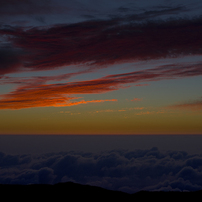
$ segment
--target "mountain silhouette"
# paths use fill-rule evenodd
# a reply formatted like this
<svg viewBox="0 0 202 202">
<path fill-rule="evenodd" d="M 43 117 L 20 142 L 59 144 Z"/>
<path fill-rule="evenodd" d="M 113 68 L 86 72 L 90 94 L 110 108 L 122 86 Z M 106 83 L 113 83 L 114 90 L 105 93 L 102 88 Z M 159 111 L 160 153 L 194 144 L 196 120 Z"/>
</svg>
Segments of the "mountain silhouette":
<svg viewBox="0 0 202 202">
<path fill-rule="evenodd" d="M 6 200 L 10 199 L 19 200 L 43 200 L 50 201 L 48 200 L 57 201 L 77 200 L 80 199 L 84 200 L 86 199 L 94 201 L 101 200 L 110 200 L 110 199 L 123 201 L 138 200 L 149 200 L 154 199 L 158 201 L 167 200 L 173 200 L 178 198 L 176 197 L 180 197 L 180 200 L 187 199 L 193 200 L 196 199 L 202 195 L 202 191 L 188 192 L 162 192 L 152 191 L 154 192 L 146 191 L 142 191 L 132 194 L 125 193 L 125 192 L 109 190 L 99 187 L 87 185 L 83 185 L 71 182 L 67 182 L 65 183 L 60 183 L 53 185 L 44 184 L 22 185 L 0 184 L 1 198 L 5 197 Z"/>
</svg>

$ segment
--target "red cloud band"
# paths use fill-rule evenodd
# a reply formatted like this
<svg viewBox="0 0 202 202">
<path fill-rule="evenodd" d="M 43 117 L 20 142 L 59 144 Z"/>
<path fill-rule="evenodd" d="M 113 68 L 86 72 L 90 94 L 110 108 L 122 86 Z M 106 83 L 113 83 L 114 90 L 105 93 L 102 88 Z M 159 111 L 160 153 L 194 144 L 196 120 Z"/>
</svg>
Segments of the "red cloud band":
<svg viewBox="0 0 202 202">
<path fill-rule="evenodd" d="M 117 101 L 117 99 L 113 99 L 97 100 L 93 100 L 87 101 L 83 100 L 75 102 L 73 102 L 69 101 L 73 99 L 77 99 L 80 97 L 68 97 L 57 95 L 54 98 L 53 94 L 52 96 L 42 96 L 38 97 L 36 94 L 29 98 L 23 98 L 19 96 L 16 96 L 9 99 L 9 98 L 2 99 L 0 103 L 0 109 L 20 109 L 24 108 L 41 107 L 52 107 L 50 106 L 57 107 L 72 106 L 76 105 L 92 103 L 98 103 L 103 102 L 110 101 L 112 102 Z"/>
<path fill-rule="evenodd" d="M 72 82 L 60 84 L 47 84 L 31 86 L 20 86 L 14 91 L 8 94 L 3 95 L 3 99 L 0 100 L 0 109 L 17 109 L 31 107 L 54 106 L 68 106 L 68 101 L 72 99 L 76 99 L 76 97 L 66 97 L 74 94 L 87 94 L 104 93 L 119 89 L 124 88 L 124 84 L 134 83 L 148 81 L 155 81 L 165 79 L 174 79 L 184 77 L 188 77 L 193 76 L 202 75 L 202 64 L 198 64 L 186 65 L 171 65 L 161 66 L 157 68 L 151 69 L 147 69 L 143 71 L 136 71 L 128 73 L 121 74 L 111 75 L 98 79 L 90 80 L 88 81 Z M 69 103 L 69 106 L 77 104 L 83 104 L 88 101 L 82 101 L 75 103 Z M 56 77 L 53 78 L 56 79 Z"/>
<path fill-rule="evenodd" d="M 35 28 L 29 29 L 6 27 L 0 29 L 0 35 L 8 36 L 7 40 L 11 43 L 11 48 L 2 47 L 0 51 L 4 52 L 7 51 L 4 58 L 0 58 L 0 62 L 3 64 L 0 68 L 0 74 L 3 74 L 19 70 L 21 66 L 34 70 L 49 69 L 59 67 L 66 65 L 79 64 L 84 64 L 105 65 L 117 63 L 121 63 L 127 61 L 173 57 L 180 55 L 202 54 L 202 18 L 190 20 L 178 20 L 166 22 L 161 22 L 142 24 L 123 24 L 120 19 L 101 21 L 90 21 L 67 25 L 60 25 L 49 28 Z"/>
</svg>

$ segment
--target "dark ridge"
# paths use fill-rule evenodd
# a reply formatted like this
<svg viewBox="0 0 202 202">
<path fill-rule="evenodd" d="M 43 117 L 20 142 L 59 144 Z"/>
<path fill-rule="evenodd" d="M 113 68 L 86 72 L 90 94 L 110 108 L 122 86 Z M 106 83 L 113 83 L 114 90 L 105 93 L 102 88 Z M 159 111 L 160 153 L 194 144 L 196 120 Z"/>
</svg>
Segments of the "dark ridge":
<svg viewBox="0 0 202 202">
<path fill-rule="evenodd" d="M 126 192 L 108 190 L 103 188 L 87 185 L 83 185 L 71 182 L 65 183 L 60 183 L 53 185 L 44 184 L 22 185 L 0 184 L 0 191 L 2 198 L 5 197 L 5 199 L 13 199 L 18 200 L 16 199 L 28 200 L 32 199 L 33 200 L 56 200 L 58 201 L 63 200 L 67 201 L 68 200 L 83 199 L 88 198 L 86 199 L 91 199 L 94 201 L 106 199 L 113 199 L 113 200 L 117 199 L 126 201 L 130 200 L 149 199 L 153 199 L 161 201 L 167 199 L 173 200 L 178 198 L 175 197 L 180 197 L 180 200 L 185 199 L 192 199 L 190 200 L 198 199 L 198 197 L 202 196 L 202 191 L 188 192 L 167 192 L 159 191 L 161 192 L 155 191 L 152 192 L 148 191 L 142 191 L 132 194 L 124 193 Z"/>
<path fill-rule="evenodd" d="M 38 199 L 53 200 L 53 199 L 57 200 L 57 201 L 61 199 L 66 201 L 70 199 L 72 201 L 76 199 L 86 198 L 95 200 L 100 199 L 105 199 L 109 197 L 120 199 L 126 199 L 131 197 L 131 195 L 126 193 L 117 191 L 113 191 L 98 187 L 94 186 L 87 185 L 83 185 L 71 182 L 66 182 L 68 183 L 59 183 L 54 185 L 42 184 L 24 185 L 0 184 L 0 192 L 3 198 L 4 194 L 8 200 L 10 198 L 16 199 L 15 200 L 19 198 L 22 199 L 22 198 L 27 199 Z"/>
</svg>

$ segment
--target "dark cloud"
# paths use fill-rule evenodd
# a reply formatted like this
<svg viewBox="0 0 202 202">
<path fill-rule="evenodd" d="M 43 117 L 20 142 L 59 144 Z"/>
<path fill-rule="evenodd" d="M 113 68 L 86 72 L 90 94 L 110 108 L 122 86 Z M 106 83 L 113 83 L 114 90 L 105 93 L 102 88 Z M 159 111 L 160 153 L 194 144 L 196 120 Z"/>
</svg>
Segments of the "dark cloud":
<svg viewBox="0 0 202 202">
<path fill-rule="evenodd" d="M 62 67 L 66 65 L 82 64 L 100 67 L 104 67 L 111 64 L 129 62 L 140 60 L 156 59 L 170 57 L 176 57 L 184 55 L 202 54 L 201 45 L 202 32 L 201 19 L 200 17 L 195 19 L 177 19 L 165 21 L 156 21 L 144 23 L 134 23 L 130 20 L 125 21 L 124 18 L 118 19 L 85 21 L 83 22 L 67 25 L 60 25 L 49 27 L 32 28 L 30 29 L 10 27 L 0 29 L 0 34 L 6 36 L 8 41 L 12 44 L 13 48 L 17 48 L 23 51 L 21 57 L 23 67 L 35 70 L 42 70 Z M 18 64 L 19 57 L 17 57 L 16 62 Z M 4 66 L 9 65 L 6 61 Z"/>
<path fill-rule="evenodd" d="M 188 153 L 181 151 L 161 151 L 155 147 L 154 148 L 145 150 L 136 150 L 132 151 L 124 150 L 115 150 L 96 153 L 73 152 L 64 152 L 35 155 L 7 155 L 3 153 L 0 154 L 0 183 L 7 184 L 5 183 L 12 184 L 17 183 L 21 184 L 40 183 L 55 183 L 69 181 L 73 181 L 78 183 L 95 185 L 114 190 L 119 190 L 131 193 L 142 190 L 184 191 L 193 191 L 202 189 L 202 181 L 201 183 L 202 172 L 201 168 L 202 156 L 198 154 L 196 155 L 189 155 Z"/>
<path fill-rule="evenodd" d="M 12 73 L 16 71 L 19 71 L 22 64 L 20 58 L 20 51 L 14 49 L 14 48 L 7 46 L 1 46 L 0 49 L 0 75 L 3 75 L 8 73 Z"/>
</svg>

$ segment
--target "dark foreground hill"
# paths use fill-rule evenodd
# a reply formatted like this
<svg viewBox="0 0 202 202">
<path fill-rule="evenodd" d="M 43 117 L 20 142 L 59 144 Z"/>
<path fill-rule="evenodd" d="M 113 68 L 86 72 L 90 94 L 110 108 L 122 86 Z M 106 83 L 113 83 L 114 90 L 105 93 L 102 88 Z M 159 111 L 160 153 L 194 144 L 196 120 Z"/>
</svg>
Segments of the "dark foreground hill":
<svg viewBox="0 0 202 202">
<path fill-rule="evenodd" d="M 190 192 L 155 192 L 141 191 L 134 194 L 130 194 L 122 192 L 109 190 L 98 187 L 87 185 L 82 185 L 70 182 L 66 183 L 60 183 L 53 185 L 39 185 L 41 184 L 33 185 L 0 185 L 0 193 L 2 198 L 6 197 L 6 200 L 12 199 L 16 200 L 19 199 L 28 201 L 29 200 L 44 200 L 48 201 L 51 200 L 56 201 L 54 200 L 61 201 L 72 201 L 78 199 L 82 199 L 82 200 L 86 199 L 94 201 L 100 200 L 115 199 L 127 201 L 141 200 L 146 199 L 144 200 L 149 200 L 154 199 L 158 201 L 175 199 L 180 196 L 180 200 L 187 199 L 193 200 L 198 198 L 202 196 L 202 191 Z"/>
</svg>

